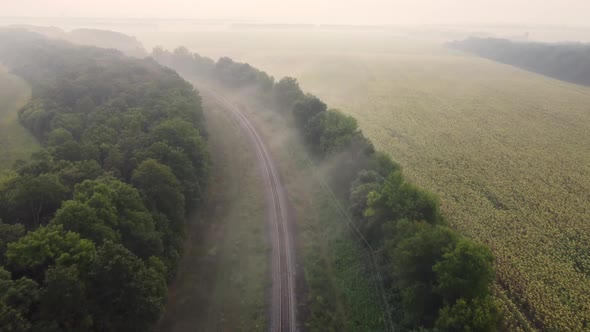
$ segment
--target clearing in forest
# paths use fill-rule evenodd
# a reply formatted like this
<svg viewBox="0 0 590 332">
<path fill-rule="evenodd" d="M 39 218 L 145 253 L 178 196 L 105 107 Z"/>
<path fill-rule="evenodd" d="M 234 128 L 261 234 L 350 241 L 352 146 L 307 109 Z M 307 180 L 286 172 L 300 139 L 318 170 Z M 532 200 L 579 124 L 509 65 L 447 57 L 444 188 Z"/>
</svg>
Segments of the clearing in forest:
<svg viewBox="0 0 590 332">
<path fill-rule="evenodd" d="M 13 166 L 15 161 L 20 160 L 26 160 L 30 154 L 38 149 L 38 144 L 35 139 L 25 128 L 21 126 L 18 120 L 18 110 L 26 104 L 31 97 L 31 91 L 29 86 L 21 79 L 9 73 L 2 67 L 0 67 L 0 175 L 6 175 Z"/>
</svg>

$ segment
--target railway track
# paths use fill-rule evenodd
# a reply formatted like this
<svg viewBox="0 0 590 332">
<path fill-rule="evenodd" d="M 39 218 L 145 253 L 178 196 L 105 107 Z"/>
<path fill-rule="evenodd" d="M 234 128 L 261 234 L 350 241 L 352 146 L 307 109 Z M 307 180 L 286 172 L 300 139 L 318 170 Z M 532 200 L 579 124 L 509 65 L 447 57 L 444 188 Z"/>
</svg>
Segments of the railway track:
<svg viewBox="0 0 590 332">
<path fill-rule="evenodd" d="M 266 176 L 264 180 L 267 184 L 270 204 L 269 218 L 271 222 L 272 254 L 271 262 L 272 280 L 272 287 L 270 309 L 270 331 L 293 332 L 297 331 L 296 314 L 295 277 L 295 268 L 290 235 L 288 214 L 285 196 L 282 184 L 265 144 L 255 128 L 241 111 L 225 97 L 214 91 L 200 85 L 199 90 L 207 94 L 224 106 L 234 114 L 243 128 L 247 131 L 258 152 Z"/>
</svg>

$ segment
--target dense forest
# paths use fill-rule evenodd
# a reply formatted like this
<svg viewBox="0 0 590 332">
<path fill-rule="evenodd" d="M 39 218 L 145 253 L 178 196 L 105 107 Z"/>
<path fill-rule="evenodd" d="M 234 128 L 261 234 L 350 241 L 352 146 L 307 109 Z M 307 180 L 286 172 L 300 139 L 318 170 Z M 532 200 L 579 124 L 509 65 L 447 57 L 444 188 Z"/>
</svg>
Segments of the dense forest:
<svg viewBox="0 0 590 332">
<path fill-rule="evenodd" d="M 122 52 L 126 55 L 141 58 L 145 58 L 148 54 L 141 43 L 136 38 L 118 32 L 105 30 L 93 29 L 74 29 L 69 32 L 54 26 L 50 27 L 27 25 L 14 25 L 13 28 L 30 31 L 52 39 L 57 39 L 77 44 L 88 46 L 92 46 L 110 49 L 116 49 Z"/>
<path fill-rule="evenodd" d="M 494 279 L 493 258 L 488 248 L 462 236 L 450 228 L 439 211 L 439 203 L 434 195 L 413 185 L 404 179 L 401 168 L 386 155 L 375 150 L 371 141 L 362 134 L 354 118 L 332 109 L 315 96 L 303 93 L 296 79 L 287 77 L 275 82 L 274 78 L 248 64 L 238 63 L 228 58 L 221 58 L 217 62 L 190 52 L 185 48 L 178 48 L 173 53 L 157 47 L 151 55 L 158 61 L 177 70 L 187 77 L 196 77 L 220 85 L 229 90 L 248 89 L 260 101 L 291 119 L 318 165 L 331 165 L 330 183 L 337 195 L 348 205 L 358 227 L 376 253 L 388 299 L 389 309 L 399 331 L 495 331 L 499 314 L 491 294 L 491 285 Z"/>
<path fill-rule="evenodd" d="M 170 70 L 149 59 L 143 60 L 126 57 L 118 51 L 78 46 L 25 31 L 8 29 L 0 31 L 0 62 L 32 85 L 32 99 L 19 113 L 19 121 L 35 135 L 44 148 L 29 159 L 17 163 L 14 175 L 0 180 L 0 324 L 2 331 L 150 331 L 161 315 L 169 281 L 174 274 L 182 251 L 184 226 L 187 213 L 198 206 L 208 182 L 209 163 L 200 98 L 191 85 Z"/>
<path fill-rule="evenodd" d="M 462 41 L 457 41 L 447 44 L 451 48 L 474 54 L 499 62 L 511 65 L 561 80 L 583 85 L 590 85 L 590 44 L 574 43 L 559 43 L 555 44 L 526 42 L 515 42 L 505 39 L 483 38 L 469 38 Z"/>
</svg>

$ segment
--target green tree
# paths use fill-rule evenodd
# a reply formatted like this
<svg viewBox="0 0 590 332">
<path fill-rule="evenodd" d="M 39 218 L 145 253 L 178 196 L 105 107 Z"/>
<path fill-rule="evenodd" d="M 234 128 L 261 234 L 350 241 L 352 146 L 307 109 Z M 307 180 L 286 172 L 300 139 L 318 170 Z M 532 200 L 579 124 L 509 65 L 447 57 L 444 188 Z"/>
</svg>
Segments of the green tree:
<svg viewBox="0 0 590 332">
<path fill-rule="evenodd" d="M 166 286 L 163 275 L 153 267 L 145 266 L 142 261 L 121 245 L 110 242 L 106 242 L 98 251 L 95 259 L 90 270 L 89 293 L 90 297 L 94 303 L 93 311 L 95 312 L 94 319 L 96 329 L 103 331 L 143 331 L 150 330 L 151 326 L 159 319 L 164 301 Z"/>
<path fill-rule="evenodd" d="M 90 330 L 92 323 L 92 318 L 89 312 L 90 307 L 86 295 L 86 284 L 80 279 L 78 269 L 71 267 L 56 266 L 48 269 L 45 274 L 44 287 L 40 294 L 39 303 L 41 320 L 43 320 L 46 329 L 52 326 L 57 330 L 62 331 L 79 331 Z"/>
<path fill-rule="evenodd" d="M 158 256 L 162 253 L 162 244 L 160 236 L 155 230 L 155 225 L 152 216 L 145 206 L 138 191 L 130 185 L 110 177 L 105 177 L 97 180 L 87 180 L 75 186 L 74 200 L 93 208 L 100 222 L 110 227 L 120 235 L 123 245 L 136 255 L 145 259 L 153 255 Z"/>
<path fill-rule="evenodd" d="M 351 214 L 356 221 L 364 221 L 364 213 L 368 206 L 368 194 L 373 191 L 380 191 L 384 179 L 380 175 L 373 171 L 361 171 L 355 180 L 351 185 L 349 198 Z"/>
<path fill-rule="evenodd" d="M 287 111 L 291 110 L 295 102 L 304 96 L 304 95 L 296 79 L 291 77 L 285 77 L 275 84 L 273 92 L 274 98 L 278 105 L 283 108 Z"/>
<path fill-rule="evenodd" d="M 48 146 L 53 147 L 59 146 L 73 140 L 73 137 L 71 133 L 67 130 L 63 128 L 58 128 L 49 133 L 47 144 Z"/>
<path fill-rule="evenodd" d="M 415 327 L 419 326 L 432 327 L 438 314 L 438 310 L 443 306 L 443 298 L 434 291 L 437 279 L 437 275 L 433 270 L 434 265 L 441 260 L 444 254 L 455 246 L 458 235 L 447 227 L 435 226 L 425 223 L 408 223 L 399 223 L 397 230 L 397 240 L 389 243 L 385 250 L 393 256 L 389 259 L 392 263 L 388 268 L 390 274 L 396 276 L 397 283 L 402 291 L 405 310 L 405 322 Z"/>
<path fill-rule="evenodd" d="M 147 207 L 152 211 L 158 211 L 166 215 L 174 224 L 174 228 L 176 232 L 182 231 L 182 225 L 184 218 L 184 198 L 181 192 L 181 187 L 179 181 L 174 175 L 170 167 L 161 164 L 153 159 L 148 159 L 140 164 L 133 173 L 132 178 L 132 183 L 140 192 Z"/>
<path fill-rule="evenodd" d="M 83 182 L 85 180 L 94 180 L 103 175 L 104 175 L 104 171 L 98 163 L 94 160 L 82 160 L 84 161 L 72 162 L 62 161 L 54 164 L 53 169 L 59 178 L 61 182 L 71 190 L 73 190 L 75 184 Z"/>
<path fill-rule="evenodd" d="M 57 211 L 54 218 L 50 223 L 63 226 L 65 230 L 76 232 L 83 237 L 91 240 L 95 243 L 100 244 L 104 241 L 121 241 L 121 235 L 113 229 L 111 221 L 100 218 L 96 210 L 88 204 L 75 200 L 71 200 L 63 203 L 62 207 Z M 114 211 L 112 217 L 115 218 Z"/>
<path fill-rule="evenodd" d="M 438 199 L 432 194 L 405 181 L 401 171 L 397 171 L 390 174 L 385 183 L 379 197 L 379 201 L 374 204 L 377 209 L 381 209 L 381 213 L 385 216 L 384 218 L 390 220 L 398 220 L 402 219 L 427 221 L 433 225 L 442 221 L 440 216 Z"/>
<path fill-rule="evenodd" d="M 65 199 L 68 193 L 68 189 L 59 182 L 57 176 L 50 174 L 44 174 L 37 176 L 30 176 L 26 175 L 17 177 L 9 183 L 5 195 L 7 195 L 9 208 L 14 221 L 24 224 L 29 229 L 33 229 L 39 226 L 42 221 L 46 221 L 51 214 L 56 211 L 63 199 Z"/>
<path fill-rule="evenodd" d="M 437 276 L 437 280 L 436 291 L 444 297 L 447 302 L 452 303 L 460 298 L 467 299 L 471 299 L 479 297 L 486 297 L 489 293 L 489 288 L 494 278 L 494 273 L 492 265 L 493 259 L 491 251 L 489 249 L 466 238 L 461 238 L 453 249 L 445 253 L 440 261 L 434 265 L 433 270 Z"/>
<path fill-rule="evenodd" d="M 146 151 L 141 151 L 136 154 L 136 159 L 141 160 L 152 158 L 165 165 L 170 167 L 177 179 L 181 179 L 182 192 L 185 198 L 186 208 L 194 207 L 200 199 L 202 195 L 201 181 L 203 182 L 188 156 L 179 148 L 175 148 L 163 142 L 156 142 L 149 147 Z"/>
<path fill-rule="evenodd" d="M 22 314 L 13 308 L 7 305 L 2 301 L 0 301 L 0 326 L 2 327 L 2 331 L 9 332 L 25 332 L 30 330 L 31 324 Z"/>
<path fill-rule="evenodd" d="M 53 159 L 50 153 L 45 149 L 35 152 L 31 155 L 31 159 L 27 161 L 20 161 L 15 164 L 18 174 L 22 176 L 28 175 L 29 176 L 38 176 L 45 173 L 49 173 L 52 171 L 53 163 Z"/>
<path fill-rule="evenodd" d="M 401 166 L 392 160 L 390 156 L 385 153 L 380 151 L 376 151 L 371 157 L 368 164 L 368 169 L 372 170 L 376 172 L 385 179 L 392 173 L 397 171 L 401 171 Z"/>
<path fill-rule="evenodd" d="M 320 156 L 324 156 L 340 152 L 358 137 L 360 134 L 356 120 L 352 117 L 335 110 L 331 110 L 317 114 L 307 124 L 305 131 L 305 137 L 307 142 Z"/>
<path fill-rule="evenodd" d="M 435 325 L 438 330 L 446 332 L 488 332 L 497 331 L 498 313 L 492 298 L 489 296 L 478 298 L 471 300 L 459 299 L 453 306 L 446 306 L 440 310 L 438 318 Z"/>
<path fill-rule="evenodd" d="M 198 171 L 203 172 L 206 168 L 208 159 L 206 156 L 206 148 L 205 143 L 199 134 L 198 130 L 188 122 L 180 119 L 170 119 L 162 122 L 152 129 L 149 135 L 152 142 L 162 142 L 172 147 L 181 149 L 189 158 L 197 170 Z M 206 173 L 200 173 L 204 175 Z"/>
<path fill-rule="evenodd" d="M 77 103 L 76 110 L 79 113 L 60 113 L 55 115 L 52 120 L 51 127 L 52 129 L 62 128 L 66 130 L 71 133 L 73 139 L 78 140 L 80 139 L 85 127 L 84 120 L 84 115 L 93 111 L 96 107 L 92 101 L 89 97 L 85 97 L 85 98 Z"/>
<path fill-rule="evenodd" d="M 162 67 L 152 60 L 128 59 L 117 51 L 83 47 L 49 40 L 34 34 L 0 31 L 0 62 L 29 82 L 33 90 L 32 99 L 19 113 L 19 120 L 47 147 L 27 161 L 17 163 L 17 175 L 0 182 L 0 219 L 13 225 L 0 224 L 0 255 L 5 253 L 5 265 L 12 273 L 0 277 L 0 293 L 15 294 L 8 297 L 0 297 L 0 330 L 60 331 L 115 330 L 148 331 L 160 314 L 165 290 L 164 276 L 172 277 L 180 255 L 185 211 L 193 207 L 202 197 L 209 171 L 209 163 L 200 98 L 190 83 L 183 80 L 172 70 Z M 178 54 L 188 67 L 201 66 L 193 73 L 201 75 L 219 70 L 227 73 L 228 80 L 239 86 L 254 86 L 270 94 L 275 79 L 248 65 L 221 60 L 218 66 L 211 60 L 180 50 Z M 95 258 L 94 242 L 103 249 Z M 171 55 L 166 52 L 160 52 L 163 58 Z M 39 226 L 51 220 L 49 226 Z M 132 181 L 141 191 L 131 186 Z"/>
<path fill-rule="evenodd" d="M 310 119 L 314 117 L 314 116 L 327 110 L 327 105 L 318 98 L 310 94 L 298 100 L 295 103 L 292 111 L 296 126 L 301 129 L 304 129 Z"/>
<path fill-rule="evenodd" d="M 6 252 L 7 246 L 9 243 L 14 242 L 24 236 L 26 231 L 24 226 L 21 224 L 17 224 L 11 225 L 0 222 L 0 263 L 4 263 L 4 256 Z"/>
<path fill-rule="evenodd" d="M 175 119 L 162 122 L 150 131 L 149 136 L 154 145 L 150 148 L 151 158 L 155 159 L 171 168 L 178 179 L 182 179 L 183 183 L 186 183 L 184 194 L 188 205 L 193 206 L 199 202 L 202 197 L 202 190 L 205 186 L 209 173 L 209 161 L 207 149 L 204 141 L 196 128 L 186 121 Z M 186 157 L 192 166 L 192 169 L 186 162 Z M 170 160 L 164 160 L 167 156 Z"/>
<path fill-rule="evenodd" d="M 39 294 L 38 284 L 32 280 L 25 277 L 15 280 L 11 280 L 11 274 L 0 266 L 0 325 L 3 331 L 5 327 L 18 331 L 19 329 L 30 325 L 28 321 L 38 300 Z M 13 323 L 5 322 L 8 320 L 13 320 Z"/>
<path fill-rule="evenodd" d="M 44 272 L 49 266 L 58 265 L 68 266 L 73 265 L 86 266 L 93 260 L 95 252 L 94 244 L 90 241 L 85 239 L 81 239 L 77 233 L 65 231 L 61 225 L 52 225 L 50 226 L 41 226 L 35 231 L 28 233 L 18 241 L 8 244 L 6 255 L 8 266 L 12 272 L 20 275 L 24 275 L 38 281 L 43 280 L 43 276 Z"/>
</svg>

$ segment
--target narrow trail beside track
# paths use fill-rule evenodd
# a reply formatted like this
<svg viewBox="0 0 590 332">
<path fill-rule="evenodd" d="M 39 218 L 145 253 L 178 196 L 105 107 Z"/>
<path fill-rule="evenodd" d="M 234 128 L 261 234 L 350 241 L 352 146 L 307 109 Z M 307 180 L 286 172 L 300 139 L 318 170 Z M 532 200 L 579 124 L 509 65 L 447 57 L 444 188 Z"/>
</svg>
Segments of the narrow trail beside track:
<svg viewBox="0 0 590 332">
<path fill-rule="evenodd" d="M 212 90 L 202 86 L 197 86 L 200 92 L 216 100 L 235 116 L 239 120 L 240 124 L 249 136 L 257 151 L 261 168 L 263 169 L 268 200 L 269 237 L 271 241 L 271 255 L 270 270 L 272 274 L 272 286 L 269 312 L 270 316 L 269 325 L 270 331 L 293 332 L 297 331 L 295 281 L 295 258 L 289 224 L 289 213 L 283 185 L 270 156 L 263 140 L 256 129 L 242 112 L 229 100 L 222 95 Z"/>
</svg>

